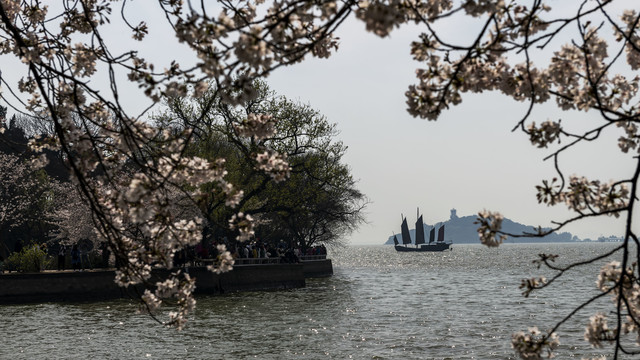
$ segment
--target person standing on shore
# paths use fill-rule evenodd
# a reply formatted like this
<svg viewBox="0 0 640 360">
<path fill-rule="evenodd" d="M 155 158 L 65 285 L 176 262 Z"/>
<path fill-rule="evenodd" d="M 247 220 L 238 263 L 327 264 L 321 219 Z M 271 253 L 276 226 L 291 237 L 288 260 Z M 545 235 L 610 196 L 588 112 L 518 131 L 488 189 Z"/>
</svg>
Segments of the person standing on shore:
<svg viewBox="0 0 640 360">
<path fill-rule="evenodd" d="M 102 242 L 100 246 L 101 246 L 102 266 L 104 268 L 109 268 L 109 264 L 110 252 L 108 245 L 109 244 L 105 241 L 106 242 Z"/>
<path fill-rule="evenodd" d="M 92 265 L 89 256 L 89 252 L 87 248 L 86 247 L 82 247 L 80 251 L 80 262 L 82 271 L 86 270 L 85 269 L 85 268 L 92 269 Z"/>
<path fill-rule="evenodd" d="M 60 270 L 65 270 L 66 251 L 65 246 L 61 243 L 59 248 L 58 255 L 58 262 L 57 269 Z"/>
<path fill-rule="evenodd" d="M 80 265 L 81 261 L 80 257 L 80 253 L 76 244 L 74 244 L 71 251 L 71 262 L 73 270 L 79 270 Z"/>
</svg>

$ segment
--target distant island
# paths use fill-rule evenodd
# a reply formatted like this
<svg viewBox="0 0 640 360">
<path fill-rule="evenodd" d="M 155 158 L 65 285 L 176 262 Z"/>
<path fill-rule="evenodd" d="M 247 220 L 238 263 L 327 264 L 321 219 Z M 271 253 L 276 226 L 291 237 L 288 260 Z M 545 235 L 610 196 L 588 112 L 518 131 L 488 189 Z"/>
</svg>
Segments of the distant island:
<svg viewBox="0 0 640 360">
<path fill-rule="evenodd" d="M 424 224 L 425 232 L 428 235 L 432 228 L 445 224 L 445 242 L 453 241 L 454 244 L 479 244 L 477 229 L 478 225 L 473 223 L 478 219 L 476 215 L 460 217 L 457 216 L 456 209 L 452 209 L 450 219 L 444 222 L 440 222 L 432 225 Z M 611 242 L 620 241 L 623 239 L 613 236 L 605 237 L 601 237 L 596 240 L 586 239 L 581 239 L 568 232 L 553 233 L 541 238 L 517 238 L 508 237 L 505 241 L 505 243 L 525 242 L 530 243 L 569 242 L 591 242 L 595 241 L 602 242 Z M 527 232 L 534 233 L 536 227 L 515 222 L 505 217 L 502 224 L 502 229 L 506 232 L 516 234 Z M 390 236 L 384 245 L 394 245 L 393 236 Z M 410 229 L 412 243 L 415 242 L 415 229 Z M 401 240 L 401 235 L 397 234 L 399 242 Z"/>
</svg>

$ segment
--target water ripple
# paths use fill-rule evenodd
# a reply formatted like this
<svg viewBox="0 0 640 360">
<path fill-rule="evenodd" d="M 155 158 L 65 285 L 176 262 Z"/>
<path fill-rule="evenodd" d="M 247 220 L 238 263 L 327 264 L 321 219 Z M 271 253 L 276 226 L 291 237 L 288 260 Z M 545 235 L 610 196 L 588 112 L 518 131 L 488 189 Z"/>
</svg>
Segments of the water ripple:
<svg viewBox="0 0 640 360">
<path fill-rule="evenodd" d="M 198 308 L 188 327 L 180 332 L 157 325 L 147 316 L 136 314 L 134 302 L 123 300 L 95 303 L 23 305 L 0 306 L 0 332 L 3 336 L 0 359 L 10 358 L 14 360 L 41 358 L 87 359 L 349 359 L 515 359 L 509 344 L 512 332 L 536 325 L 544 329 L 569 312 L 579 300 L 595 292 L 594 277 L 599 263 L 571 273 L 551 289 L 523 299 L 518 288 L 520 279 L 545 274 L 530 262 L 541 252 L 560 253 L 559 264 L 575 261 L 606 250 L 611 244 L 567 245 L 511 245 L 492 250 L 472 245 L 457 245 L 451 253 L 396 253 L 391 246 L 346 247 L 331 254 L 336 274 L 332 278 L 308 280 L 307 288 L 283 291 L 238 293 L 216 296 L 198 297 Z M 562 344 L 558 358 L 595 356 L 598 352 L 591 349 L 582 339 L 583 327 L 594 307 L 568 324 L 560 333 Z"/>
</svg>

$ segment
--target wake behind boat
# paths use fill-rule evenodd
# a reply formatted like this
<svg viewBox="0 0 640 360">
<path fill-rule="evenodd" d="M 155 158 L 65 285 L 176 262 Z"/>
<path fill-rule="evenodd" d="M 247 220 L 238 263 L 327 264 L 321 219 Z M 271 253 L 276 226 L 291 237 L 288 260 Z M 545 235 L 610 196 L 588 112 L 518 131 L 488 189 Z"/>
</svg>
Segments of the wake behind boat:
<svg viewBox="0 0 640 360">
<path fill-rule="evenodd" d="M 395 234 L 394 237 L 394 245 L 396 251 L 401 252 L 440 252 L 448 249 L 451 250 L 452 243 L 446 243 L 444 240 L 445 224 L 441 225 L 438 231 L 437 242 L 435 239 L 435 226 L 431 229 L 428 243 L 426 243 L 425 238 L 423 219 L 422 215 L 419 215 L 419 209 L 418 212 L 418 218 L 415 230 L 416 236 L 415 247 L 410 246 L 412 243 L 406 219 L 404 216 L 401 227 L 402 244 L 401 246 Z"/>
</svg>

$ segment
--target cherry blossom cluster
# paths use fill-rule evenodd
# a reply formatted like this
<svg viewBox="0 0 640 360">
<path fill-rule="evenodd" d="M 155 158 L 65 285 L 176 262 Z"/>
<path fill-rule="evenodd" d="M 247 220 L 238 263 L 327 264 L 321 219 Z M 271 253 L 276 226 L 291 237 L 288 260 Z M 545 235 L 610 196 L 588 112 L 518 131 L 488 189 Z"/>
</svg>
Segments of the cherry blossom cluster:
<svg viewBox="0 0 640 360">
<path fill-rule="evenodd" d="M 617 334 L 616 333 L 615 329 L 611 329 L 608 327 L 607 318 L 605 314 L 601 313 L 597 313 L 589 318 L 589 323 L 585 329 L 584 338 L 587 341 L 593 346 L 597 348 L 603 348 L 602 341 L 614 341 Z"/>
<path fill-rule="evenodd" d="M 332 31 L 338 21 L 350 13 L 352 4 L 333 1 L 322 1 L 311 3 L 292 1 L 275 2 L 267 4 L 260 2 L 244 1 L 233 5 L 225 4 L 220 7 L 187 8 L 179 1 L 173 1 L 163 4 L 163 9 L 176 33 L 177 40 L 187 45 L 193 50 L 199 61 L 194 69 L 183 69 L 176 65 L 167 76 L 192 82 L 196 71 L 212 78 L 219 78 L 221 87 L 232 87 L 241 91 L 233 103 L 238 103 L 254 95 L 249 88 L 243 87 L 257 76 L 264 76 L 277 66 L 299 62 L 308 53 L 318 57 L 327 57 L 338 47 Z M 158 89 L 159 81 L 150 64 L 144 59 L 134 56 L 135 64 L 130 73 L 130 79 L 138 83 L 153 100 L 164 94 L 162 90 Z M 148 28 L 147 24 L 142 24 L 137 28 L 133 28 L 136 39 L 143 39 Z"/>
<path fill-rule="evenodd" d="M 360 8 L 355 15 L 364 22 L 367 30 L 381 37 L 386 37 L 395 28 L 406 21 L 406 9 L 403 9 L 401 1 L 391 1 L 388 3 L 380 1 L 364 1 L 360 3 Z"/>
<path fill-rule="evenodd" d="M 624 129 L 625 135 L 620 137 L 618 144 L 621 150 L 625 153 L 627 153 L 631 150 L 637 149 L 637 152 L 640 153 L 640 135 L 638 132 L 638 126 L 634 122 L 630 121 L 625 121 L 621 122 L 617 122 L 616 126 Z"/>
<path fill-rule="evenodd" d="M 58 230 L 52 233 L 53 237 L 68 245 L 74 244 L 83 239 L 96 240 L 96 230 L 91 209 L 88 204 L 86 199 L 74 188 L 72 184 L 53 181 L 54 191 L 54 195 L 56 198 L 56 206 L 52 216 L 52 220 L 57 226 Z"/>
<path fill-rule="evenodd" d="M 640 37 L 638 34 L 638 15 L 636 11 L 632 9 L 624 11 L 621 17 L 621 19 L 624 24 L 624 28 L 620 27 L 616 27 L 617 33 L 617 41 L 626 41 L 625 48 L 628 63 L 633 70 L 637 70 L 640 69 Z"/>
<path fill-rule="evenodd" d="M 640 286 L 636 273 L 636 263 L 623 269 L 621 262 L 613 261 L 602 267 L 597 280 L 597 287 L 603 292 L 608 292 L 612 294 L 612 302 L 617 306 L 621 306 L 622 318 L 622 323 L 620 327 L 622 334 L 635 334 L 636 343 L 640 346 Z M 603 347 L 602 342 L 606 341 L 610 343 L 614 342 L 620 336 L 616 327 L 612 329 L 608 327 L 608 318 L 606 314 L 601 313 L 597 313 L 591 317 L 585 330 L 584 337 L 593 347 Z"/>
<path fill-rule="evenodd" d="M 185 326 L 189 313 L 195 309 L 196 301 L 193 297 L 193 292 L 195 288 L 195 279 L 190 277 L 188 273 L 177 271 L 170 276 L 167 280 L 156 283 L 156 287 L 154 291 L 146 289 L 141 297 L 144 303 L 140 308 L 140 312 L 153 315 L 158 312 L 164 300 L 175 303 L 179 310 L 176 312 L 169 312 L 169 321 L 164 324 L 174 326 L 178 329 L 182 329 Z"/>
<path fill-rule="evenodd" d="M 286 160 L 286 154 L 280 154 L 275 152 L 271 150 L 267 150 L 263 152 L 256 155 L 257 168 L 262 170 L 266 172 L 277 182 L 285 180 L 289 176 L 291 169 L 288 162 Z"/>
<path fill-rule="evenodd" d="M 523 279 L 519 287 L 521 289 L 523 289 L 522 294 L 523 296 L 528 297 L 531 293 L 534 290 L 538 289 L 542 286 L 547 283 L 547 279 L 544 277 L 541 277 L 537 278 Z"/>
<path fill-rule="evenodd" d="M 227 182 L 223 188 L 223 193 L 226 194 L 225 206 L 232 208 L 236 208 L 238 206 L 244 195 L 244 190 L 238 190 L 234 189 L 233 185 Z"/>
<path fill-rule="evenodd" d="M 235 125 L 235 128 L 239 135 L 245 137 L 250 138 L 252 137 L 258 140 L 263 140 L 273 135 L 275 131 L 275 120 L 271 115 L 250 113 L 247 118 L 243 123 Z"/>
<path fill-rule="evenodd" d="M 122 286 L 144 284 L 157 288 L 152 292 L 148 289 L 141 298 L 143 302 L 142 307 L 152 314 L 156 312 L 163 302 L 177 307 L 177 310 L 169 313 L 169 321 L 164 323 L 181 329 L 187 320 L 186 316 L 194 309 L 196 303 L 192 296 L 195 280 L 180 271 L 174 272 L 164 281 L 151 282 L 152 271 L 159 267 L 172 269 L 175 253 L 188 246 L 193 246 L 202 240 L 202 221 L 197 208 L 189 197 L 195 194 L 185 192 L 177 187 L 162 190 L 150 191 L 150 187 L 155 185 L 143 174 L 137 173 L 130 177 L 123 177 L 119 187 L 110 187 L 104 184 L 100 186 L 101 192 L 97 203 L 105 209 L 103 213 L 108 218 L 111 228 L 99 228 L 99 234 L 106 238 L 112 231 L 110 247 L 118 257 L 126 256 L 116 271 L 116 282 Z"/>
<path fill-rule="evenodd" d="M 619 110 L 633 110 L 634 100 L 638 92 L 638 76 L 629 78 L 620 74 L 611 74 L 609 63 L 615 62 L 618 58 L 609 56 L 607 42 L 599 34 L 600 28 L 585 25 L 581 30 L 579 40 L 562 46 L 560 50 L 553 52 L 548 68 L 536 68 L 531 61 L 515 64 L 510 53 L 524 50 L 528 52 L 538 43 L 555 36 L 563 22 L 559 21 L 552 27 L 553 21 L 544 21 L 544 14 L 551 12 L 551 7 L 537 3 L 532 8 L 501 2 L 487 2 L 465 1 L 463 6 L 467 13 L 473 16 L 487 16 L 487 30 L 470 46 L 458 46 L 445 42 L 433 31 L 421 35 L 421 41 L 412 43 L 412 53 L 415 59 L 424 63 L 427 67 L 416 70 L 418 84 L 410 86 L 406 94 L 409 113 L 430 120 L 436 120 L 443 110 L 462 101 L 461 93 L 497 90 L 519 101 L 541 103 L 553 98 L 562 110 L 576 109 L 580 110 L 603 109 L 625 116 Z M 622 18 L 622 24 L 613 24 L 619 40 L 624 41 L 627 52 L 637 56 L 637 15 L 633 12 L 625 12 Z M 543 148 L 550 139 L 556 140 L 559 131 L 557 124 L 545 123 L 546 127 L 532 134 L 532 143 Z M 628 59 L 628 64 L 632 69 L 636 66 L 632 59 Z M 532 35 L 545 31 L 549 31 L 536 37 Z M 451 58 L 456 53 L 461 54 L 459 58 Z"/>
<path fill-rule="evenodd" d="M 542 185 L 536 185 L 537 195 L 537 199 L 539 203 L 543 203 L 552 206 L 563 202 L 563 198 L 561 189 L 561 185 L 557 178 L 553 178 L 551 181 L 545 180 L 542 181 Z"/>
<path fill-rule="evenodd" d="M 544 358 L 553 358 L 553 350 L 557 348 L 560 344 L 559 339 L 556 333 L 552 333 L 548 335 L 540 333 L 537 327 L 530 327 L 527 332 L 520 331 L 512 335 L 511 345 L 521 359 L 534 360 L 540 360 Z"/>
<path fill-rule="evenodd" d="M 245 241 L 251 239 L 252 236 L 254 236 L 254 224 L 253 219 L 250 214 L 245 214 L 242 212 L 233 215 L 229 221 L 229 226 L 232 230 L 236 230 L 240 233 L 237 238 L 238 241 Z"/>
<path fill-rule="evenodd" d="M 620 215 L 616 210 L 620 210 L 626 207 L 629 196 L 629 191 L 625 183 L 620 184 L 612 182 L 608 183 L 601 183 L 597 180 L 589 180 L 584 177 L 571 176 L 569 180 L 569 185 L 567 190 L 563 196 L 568 208 L 580 212 L 594 207 L 596 211 L 602 213 L 609 212 L 617 217 Z"/>
<path fill-rule="evenodd" d="M 562 190 L 562 186 L 558 183 L 555 177 L 551 182 L 544 180 L 542 185 L 536 186 L 538 202 L 553 205 L 564 202 L 568 208 L 581 214 L 586 212 L 595 213 L 602 213 L 617 217 L 621 214 L 619 212 L 627 207 L 630 194 L 627 184 L 616 182 L 602 183 L 598 180 L 589 180 L 584 177 L 580 177 L 573 175 L 569 179 L 566 190 Z"/>
<path fill-rule="evenodd" d="M 0 153 L 0 193 L 0 228 L 9 227 L 14 227 L 19 225 L 25 220 L 20 214 L 28 208 L 32 200 L 30 196 L 35 183 L 33 173 L 33 168 L 26 164 L 19 158 L 13 155 Z"/>
<path fill-rule="evenodd" d="M 222 244 L 217 245 L 218 255 L 215 264 L 206 266 L 208 270 L 218 274 L 225 272 L 231 271 L 235 262 L 229 251 L 226 250 L 226 245 Z"/>
<path fill-rule="evenodd" d="M 111 132 L 103 152 L 90 152 L 80 160 L 92 157 L 94 162 L 102 164 L 111 177 L 84 183 L 86 189 L 93 201 L 92 206 L 98 207 L 97 215 L 102 217 L 101 225 L 96 229 L 103 240 L 109 240 L 111 249 L 121 265 L 116 271 L 116 282 L 122 286 L 145 284 L 162 288 L 157 284 L 150 284 L 152 271 L 157 267 L 172 268 L 175 253 L 188 246 L 196 245 L 202 238 L 202 217 L 194 202 L 199 196 L 206 196 L 201 186 L 208 183 L 216 183 L 223 193 L 229 196 L 227 203 L 231 206 L 239 201 L 242 193 L 236 191 L 225 179 L 224 158 L 211 162 L 200 158 L 179 156 L 183 151 L 189 131 L 177 136 L 143 123 L 132 123 L 129 133 L 121 134 L 102 128 L 94 139 Z M 180 327 L 184 325 L 185 318 L 195 303 L 191 297 L 191 281 L 179 281 L 173 273 L 167 280 L 176 287 L 171 294 L 169 303 L 179 306 L 168 323 Z M 155 310 L 161 303 L 166 292 L 159 292 L 141 298 L 146 309 Z M 133 171 L 128 165 L 135 148 L 145 152 L 153 150 L 153 156 L 145 156 L 145 160 L 139 162 L 138 171 Z M 141 144 L 134 139 L 145 139 L 145 145 Z M 75 162 L 75 166 L 82 167 L 87 164 Z M 231 265 L 223 266 L 220 270 L 229 270 Z"/>
<path fill-rule="evenodd" d="M 127 254 L 127 259 L 133 266 L 117 270 L 122 273 L 119 277 L 123 285 L 137 284 L 149 279 L 151 268 L 148 264 L 160 264 L 171 269 L 174 253 L 184 247 L 195 245 L 201 240 L 201 232 L 202 220 L 190 198 L 193 194 L 185 193 L 180 188 L 158 189 L 152 190 L 158 183 L 146 174 L 136 173 L 130 178 L 125 176 L 119 186 L 111 187 L 106 184 L 100 186 L 101 191 L 98 203 L 102 206 L 106 215 L 113 226 L 111 230 L 120 235 L 117 242 L 119 250 Z"/>
<path fill-rule="evenodd" d="M 561 128 L 559 122 L 545 121 L 539 126 L 541 127 L 537 127 L 534 121 L 528 126 L 527 131 L 530 137 L 530 142 L 535 145 L 539 148 L 546 148 L 550 144 L 556 141 L 560 142 L 560 136 Z"/>
<path fill-rule="evenodd" d="M 504 217 L 498 212 L 493 212 L 486 210 L 484 210 L 478 213 L 478 216 L 474 224 L 479 224 L 477 231 L 479 235 L 480 242 L 488 247 L 497 247 L 508 237 L 505 235 L 500 233 Z"/>
</svg>

